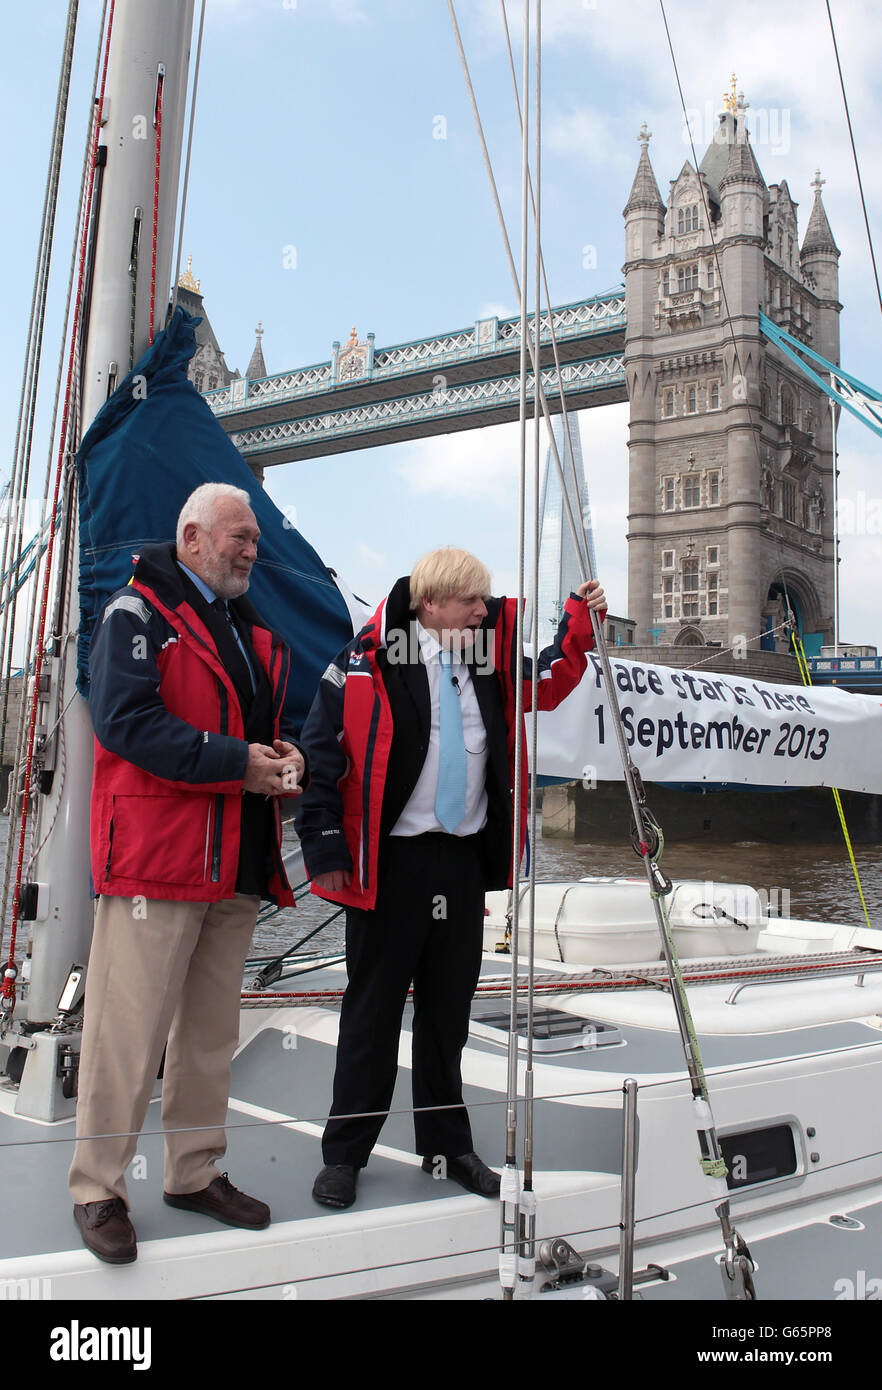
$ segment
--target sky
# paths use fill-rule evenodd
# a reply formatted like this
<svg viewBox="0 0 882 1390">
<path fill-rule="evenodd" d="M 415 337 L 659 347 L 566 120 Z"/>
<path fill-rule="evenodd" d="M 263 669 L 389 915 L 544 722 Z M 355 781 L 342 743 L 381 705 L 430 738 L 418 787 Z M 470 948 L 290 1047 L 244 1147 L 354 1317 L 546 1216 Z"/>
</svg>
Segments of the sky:
<svg viewBox="0 0 882 1390">
<path fill-rule="evenodd" d="M 259 321 L 270 374 L 329 360 L 333 341 L 374 332 L 378 348 L 469 326 L 480 316 L 517 310 L 445 0 L 208 0 L 184 244 L 227 363 L 245 372 Z M 663 198 L 690 152 L 658 0 L 543 0 L 542 243 L 553 301 L 567 304 L 622 284 L 623 215 L 639 154 L 637 136 L 644 119 L 653 135 L 648 151 Z M 799 208 L 800 239 L 812 205 L 811 179 L 820 167 L 826 211 L 839 248 L 842 364 L 860 379 L 881 387 L 880 317 L 824 0 L 741 0 L 734 7 L 668 0 L 665 6 L 699 158 L 709 142 L 733 71 L 749 105 L 757 158 L 768 184 L 786 179 Z M 266 488 L 322 556 L 364 599 L 375 603 L 421 554 L 437 545 L 462 544 L 488 563 L 496 592 L 517 592 L 518 426 L 513 424 L 275 467 L 267 473 Z M 66 2 L 47 0 L 3 14 L 8 60 L 0 100 L 6 191 L 16 210 L 0 220 L 0 252 L 6 275 L 0 355 L 0 487 L 9 476 Z M 841 636 L 882 648 L 882 614 L 876 601 L 882 569 L 882 440 L 845 416 L 839 435 L 842 501 Z M 456 7 L 510 233 L 519 245 L 520 145 L 499 0 L 458 0 Z M 582 411 L 580 421 L 600 576 L 614 613 L 627 612 L 627 405 Z M 872 229 L 882 250 L 882 159 L 878 139 L 882 32 L 875 0 L 831 0 Z M 33 476 L 42 482 L 73 214 L 100 10 L 97 0 L 81 0 L 71 113 Z M 523 6 L 510 0 L 508 11 L 517 52 Z"/>
</svg>

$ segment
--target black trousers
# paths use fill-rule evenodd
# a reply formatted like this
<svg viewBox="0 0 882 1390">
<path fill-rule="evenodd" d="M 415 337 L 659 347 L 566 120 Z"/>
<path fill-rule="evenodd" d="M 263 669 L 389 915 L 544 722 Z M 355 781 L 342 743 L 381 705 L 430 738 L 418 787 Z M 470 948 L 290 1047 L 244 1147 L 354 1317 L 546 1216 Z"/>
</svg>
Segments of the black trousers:
<svg viewBox="0 0 882 1390">
<path fill-rule="evenodd" d="M 381 852 L 379 886 L 375 911 L 348 909 L 346 935 L 348 986 L 343 1000 L 331 1115 L 323 1135 L 323 1162 L 365 1167 L 386 1117 L 383 1113 L 366 1118 L 338 1119 L 332 1117 L 389 1110 L 396 1078 L 401 1018 L 409 987 L 413 982 L 412 1085 L 416 1152 L 426 1156 L 456 1157 L 474 1149 L 468 1117 L 462 1101 L 461 1054 L 468 1035 L 470 1006 L 480 971 L 484 913 L 484 877 L 475 836 L 463 838 L 442 834 L 389 838 Z M 425 1108 L 455 1105 L 447 1110 Z"/>
</svg>

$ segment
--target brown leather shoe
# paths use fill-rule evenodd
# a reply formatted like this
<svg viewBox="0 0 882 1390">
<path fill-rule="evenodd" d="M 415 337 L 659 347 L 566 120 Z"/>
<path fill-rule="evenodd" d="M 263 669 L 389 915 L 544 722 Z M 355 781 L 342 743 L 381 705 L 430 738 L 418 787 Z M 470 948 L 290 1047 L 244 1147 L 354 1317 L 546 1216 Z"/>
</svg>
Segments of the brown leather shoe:
<svg viewBox="0 0 882 1390">
<path fill-rule="evenodd" d="M 86 1247 L 102 1261 L 113 1264 L 127 1264 L 135 1261 L 137 1257 L 136 1235 L 124 1202 L 119 1197 L 73 1206 L 74 1218 Z"/>
<path fill-rule="evenodd" d="M 195 1193 L 183 1194 L 164 1193 L 164 1201 L 170 1206 L 206 1215 L 226 1225 L 261 1230 L 270 1224 L 270 1209 L 266 1204 L 241 1192 L 230 1183 L 227 1174 L 223 1173 L 204 1189 Z"/>
</svg>

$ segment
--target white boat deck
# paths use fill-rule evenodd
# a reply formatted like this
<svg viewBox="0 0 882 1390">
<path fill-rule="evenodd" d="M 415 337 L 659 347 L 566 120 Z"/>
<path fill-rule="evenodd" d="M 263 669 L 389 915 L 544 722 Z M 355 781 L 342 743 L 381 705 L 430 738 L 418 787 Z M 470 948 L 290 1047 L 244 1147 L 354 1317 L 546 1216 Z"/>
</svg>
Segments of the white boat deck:
<svg viewBox="0 0 882 1390">
<path fill-rule="evenodd" d="M 15 1090 L 0 1090 L 0 1172 L 6 1194 L 16 1194 L 4 1224 L 0 1282 L 48 1280 L 52 1298 L 105 1299 L 411 1297 L 493 1297 L 499 1235 L 499 1206 L 422 1172 L 413 1150 L 409 1065 L 409 1008 L 405 1015 L 397 1087 L 380 1142 L 360 1180 L 357 1205 L 342 1213 L 319 1207 L 311 1197 L 312 1180 L 321 1164 L 320 1137 L 331 1094 L 338 1015 L 335 1006 L 286 1006 L 242 1010 L 242 1043 L 233 1064 L 227 1154 L 221 1165 L 237 1186 L 269 1202 L 274 1222 L 262 1233 L 233 1230 L 162 1203 L 162 1143 L 157 1102 L 152 1103 L 128 1182 L 140 1259 L 121 1269 L 101 1264 L 80 1245 L 65 1181 L 75 1132 L 72 1117 L 49 1125 L 14 1115 Z M 586 995 L 566 986 L 586 975 L 585 968 L 541 961 L 538 969 L 559 972 L 559 994 L 538 996 L 535 1007 L 562 1013 L 566 1051 L 535 1053 L 535 1170 L 539 1239 L 560 1235 L 607 1268 L 617 1267 L 623 1080 L 632 1075 L 639 1082 L 636 1264 L 668 1261 L 678 1277 L 641 1294 L 652 1298 L 722 1297 L 722 1284 L 708 1252 L 721 1249 L 712 1196 L 700 1174 L 689 1090 L 670 995 L 655 986 Z M 854 974 L 843 979 L 803 979 L 756 985 L 730 1004 L 731 980 L 689 989 L 720 1134 L 779 1123 L 792 1125 L 797 1163 L 793 1173 L 731 1195 L 739 1229 L 772 1225 L 761 1238 L 793 1273 L 774 1297 L 836 1297 L 822 1264 L 815 1278 L 803 1251 L 824 1252 L 847 1234 L 826 1224 L 830 1215 L 874 1202 L 882 1174 L 877 1109 L 864 1099 L 878 1089 L 882 1052 L 882 975 L 868 974 L 859 989 Z M 487 1011 L 507 1013 L 507 998 L 479 996 L 473 1008 L 474 1033 L 464 1055 L 463 1074 L 476 1148 L 495 1167 L 503 1162 L 507 1038 Z M 309 990 L 332 989 L 344 980 L 341 966 L 307 976 Z M 506 960 L 487 955 L 483 979 L 500 978 Z"/>
</svg>

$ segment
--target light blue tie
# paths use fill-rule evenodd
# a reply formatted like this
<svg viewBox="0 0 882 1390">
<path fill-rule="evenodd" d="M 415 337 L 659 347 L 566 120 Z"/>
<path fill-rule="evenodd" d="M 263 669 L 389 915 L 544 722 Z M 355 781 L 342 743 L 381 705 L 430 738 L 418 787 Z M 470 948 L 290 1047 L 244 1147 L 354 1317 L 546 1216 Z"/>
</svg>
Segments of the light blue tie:
<svg viewBox="0 0 882 1390">
<path fill-rule="evenodd" d="M 463 739 L 460 697 L 451 677 L 452 653 L 443 649 L 440 653 L 441 666 L 439 711 L 440 721 L 439 772 L 435 806 L 436 817 L 446 831 L 453 832 L 465 816 L 466 796 L 466 752 Z"/>
</svg>

